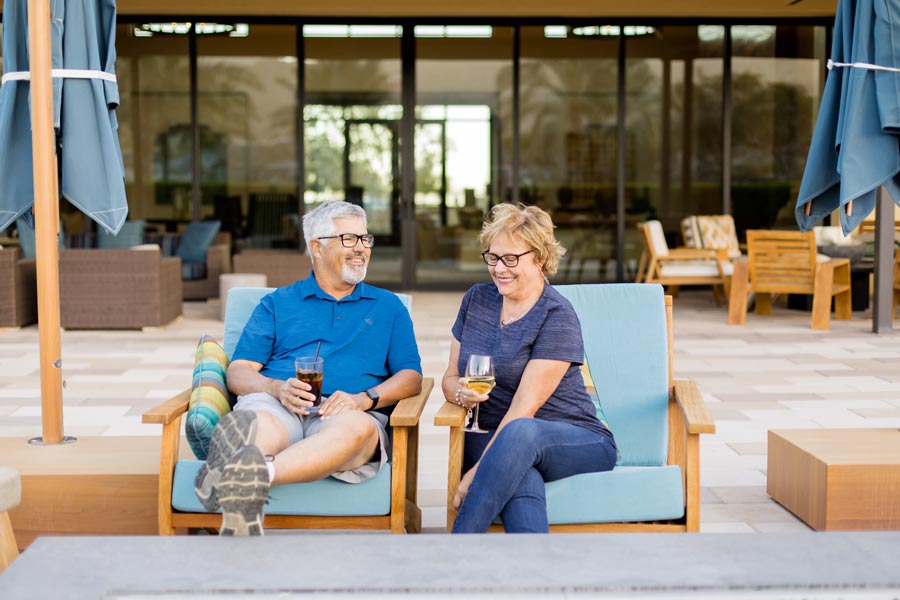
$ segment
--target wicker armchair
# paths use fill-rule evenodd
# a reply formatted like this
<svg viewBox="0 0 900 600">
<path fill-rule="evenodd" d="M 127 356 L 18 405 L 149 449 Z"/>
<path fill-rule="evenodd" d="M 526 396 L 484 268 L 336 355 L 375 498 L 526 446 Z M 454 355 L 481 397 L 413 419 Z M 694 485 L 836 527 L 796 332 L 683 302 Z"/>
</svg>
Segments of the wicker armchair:
<svg viewBox="0 0 900 600">
<path fill-rule="evenodd" d="M 206 251 L 206 278 L 194 280 L 182 280 L 183 300 L 204 300 L 210 298 L 217 298 L 219 294 L 219 275 L 232 273 L 231 246 L 231 237 L 229 232 L 220 232 Z"/>
<path fill-rule="evenodd" d="M 235 273 L 258 273 L 267 275 L 267 287 L 281 287 L 290 285 L 299 280 L 308 277 L 312 267 L 311 260 L 307 254 L 302 254 L 296 250 L 262 249 L 252 249 L 248 248 L 233 257 Z"/>
<path fill-rule="evenodd" d="M 20 248 L 1 248 L 0 253 L 0 327 L 19 327 L 33 323 L 37 320 L 36 281 L 36 259 L 22 259 Z"/>
<path fill-rule="evenodd" d="M 99 249 L 73 249 L 60 251 L 61 326 L 65 328 L 82 329 L 136 329 L 167 324 L 182 313 L 182 295 L 181 262 L 178 257 L 162 257 L 158 246 L 142 249 L 115 250 Z"/>
</svg>

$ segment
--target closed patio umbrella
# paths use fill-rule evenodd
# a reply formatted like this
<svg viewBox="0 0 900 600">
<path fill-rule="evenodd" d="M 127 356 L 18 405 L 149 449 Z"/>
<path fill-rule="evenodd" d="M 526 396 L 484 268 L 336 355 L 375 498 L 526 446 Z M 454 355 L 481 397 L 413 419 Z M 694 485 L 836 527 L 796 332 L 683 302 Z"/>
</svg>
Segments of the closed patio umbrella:
<svg viewBox="0 0 900 600">
<path fill-rule="evenodd" d="M 56 239 L 58 232 L 58 199 L 57 166 L 62 176 L 62 195 L 111 233 L 118 233 L 127 215 L 123 171 L 114 110 L 119 100 L 114 70 L 115 0 L 5 0 L 3 16 L 3 51 L 4 69 L 0 91 L 0 231 L 33 206 L 36 231 L 38 307 L 43 441 L 50 444 L 64 441 L 62 422 L 62 390 L 60 341 L 58 255 Z M 54 155 L 54 130 L 61 156 Z"/>
<path fill-rule="evenodd" d="M 840 0 L 835 22 L 829 72 L 800 188 L 795 214 L 800 229 L 806 231 L 839 207 L 841 226 L 846 236 L 875 208 L 877 187 L 884 185 L 896 202 L 900 202 L 900 72 L 900 4 L 895 0 Z"/>
<path fill-rule="evenodd" d="M 53 118 L 60 145 L 61 194 L 110 233 L 118 233 L 128 213 L 124 183 L 124 171 L 118 138 L 115 110 L 119 102 L 115 73 L 115 0 L 50 0 L 53 80 Z M 27 214 L 34 201 L 28 58 L 26 0 L 6 0 L 4 7 L 3 32 L 3 75 L 0 90 L 0 230 L 4 229 L 18 217 Z"/>
</svg>

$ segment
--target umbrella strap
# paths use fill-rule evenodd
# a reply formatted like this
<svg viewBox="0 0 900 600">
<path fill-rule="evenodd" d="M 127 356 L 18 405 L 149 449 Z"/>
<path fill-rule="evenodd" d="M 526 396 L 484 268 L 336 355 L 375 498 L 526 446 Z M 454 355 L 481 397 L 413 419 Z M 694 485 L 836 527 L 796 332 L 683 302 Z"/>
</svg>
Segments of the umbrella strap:
<svg viewBox="0 0 900 600">
<path fill-rule="evenodd" d="M 117 83 L 116 75 L 97 70 L 65 69 L 51 69 L 51 76 L 54 78 L 95 79 L 100 79 L 112 82 Z M 30 71 L 17 71 L 3 74 L 0 83 L 4 84 L 10 81 L 30 81 L 31 75 Z"/>
<path fill-rule="evenodd" d="M 867 69 L 900 73 L 900 68 L 888 67 L 866 63 L 857 62 L 847 63 L 835 62 L 830 59 L 827 62 L 827 66 L 828 70 L 832 70 L 835 67 L 846 67 Z"/>
</svg>

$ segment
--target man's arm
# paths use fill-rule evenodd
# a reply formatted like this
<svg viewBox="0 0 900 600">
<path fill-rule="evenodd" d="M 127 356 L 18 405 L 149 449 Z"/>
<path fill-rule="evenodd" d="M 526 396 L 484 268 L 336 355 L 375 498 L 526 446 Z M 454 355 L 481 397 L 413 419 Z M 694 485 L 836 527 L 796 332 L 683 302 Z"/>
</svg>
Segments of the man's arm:
<svg viewBox="0 0 900 600">
<path fill-rule="evenodd" d="M 248 360 L 238 360 L 231 361 L 227 370 L 226 379 L 229 390 L 238 396 L 258 392 L 265 392 L 273 396 L 290 411 L 300 414 L 308 414 L 305 409 L 312 406 L 312 402 L 315 398 L 308 384 L 295 378 L 284 380 L 273 379 L 260 374 L 264 364 Z"/>
<path fill-rule="evenodd" d="M 372 387 L 380 396 L 380 400 L 376 403 L 378 408 L 390 406 L 403 399 L 420 393 L 422 388 L 422 374 L 412 369 L 404 369 L 396 373 L 384 381 Z M 324 404 L 320 413 L 324 416 L 328 416 L 334 407 L 340 405 L 364 411 L 376 408 L 365 391 L 353 394 L 341 391 L 335 391 L 329 398 L 328 402 Z"/>
</svg>

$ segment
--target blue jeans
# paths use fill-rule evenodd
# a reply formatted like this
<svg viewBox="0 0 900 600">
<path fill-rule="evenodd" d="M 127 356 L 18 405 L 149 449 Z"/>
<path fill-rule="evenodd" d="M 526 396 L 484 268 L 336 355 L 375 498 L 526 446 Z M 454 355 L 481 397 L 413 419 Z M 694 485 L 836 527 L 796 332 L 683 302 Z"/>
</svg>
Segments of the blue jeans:
<svg viewBox="0 0 900 600">
<path fill-rule="evenodd" d="M 485 454 L 484 450 L 493 435 L 469 433 L 465 437 L 464 473 L 481 457 L 481 461 L 452 528 L 453 533 L 484 533 L 499 514 L 507 533 L 544 533 L 549 531 L 544 483 L 578 474 L 611 470 L 616 463 L 616 449 L 612 436 L 599 433 L 568 423 L 524 418 L 512 421 L 497 434 L 494 442 Z"/>
</svg>

